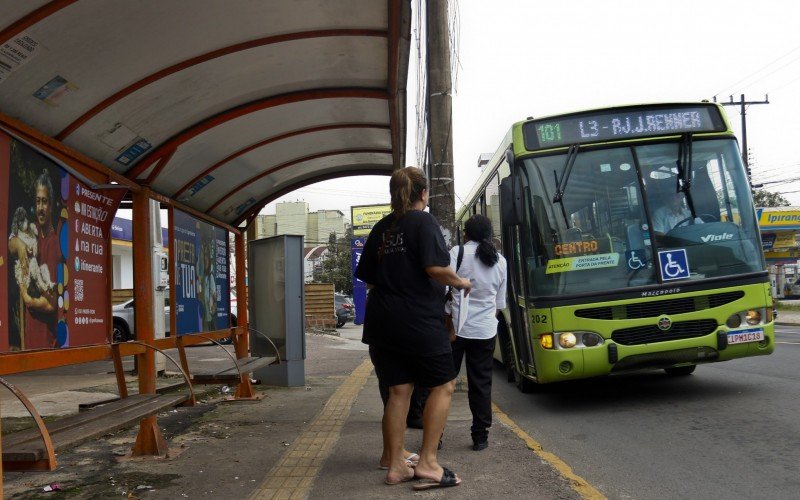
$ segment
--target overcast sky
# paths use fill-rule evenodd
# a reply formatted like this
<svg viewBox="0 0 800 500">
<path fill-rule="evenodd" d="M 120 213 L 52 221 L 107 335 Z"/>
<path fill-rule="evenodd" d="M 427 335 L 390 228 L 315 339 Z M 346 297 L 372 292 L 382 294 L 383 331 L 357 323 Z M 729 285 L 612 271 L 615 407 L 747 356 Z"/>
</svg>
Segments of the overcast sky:
<svg viewBox="0 0 800 500">
<path fill-rule="evenodd" d="M 670 2 L 590 0 L 533 1 L 529 0 L 450 1 L 457 43 L 452 47 L 457 57 L 453 103 L 453 128 L 456 210 L 478 176 L 477 159 L 480 154 L 493 152 L 512 123 L 523 119 L 611 105 L 671 101 L 728 100 L 743 93 L 748 101 L 763 101 L 768 93 L 770 104 L 747 107 L 747 144 L 751 152 L 754 182 L 768 182 L 764 188 L 781 193 L 795 205 L 800 205 L 800 183 L 773 182 L 800 176 L 800 73 L 800 2 L 762 2 L 738 0 L 674 0 Z M 358 177 L 324 182 L 296 191 L 278 201 L 307 200 L 311 210 L 339 209 L 349 218 L 350 205 L 388 202 L 388 177 Z M 416 74 L 412 71 L 409 76 L 407 164 L 415 163 Z M 731 106 L 726 109 L 741 142 L 739 106 Z M 261 213 L 274 213 L 274 202 Z"/>
</svg>

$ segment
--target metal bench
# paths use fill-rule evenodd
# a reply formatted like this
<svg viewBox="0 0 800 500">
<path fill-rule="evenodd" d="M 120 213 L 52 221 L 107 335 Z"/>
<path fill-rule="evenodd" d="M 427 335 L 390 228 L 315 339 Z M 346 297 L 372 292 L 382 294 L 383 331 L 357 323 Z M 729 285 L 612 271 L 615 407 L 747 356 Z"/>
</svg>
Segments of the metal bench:
<svg viewBox="0 0 800 500">
<path fill-rule="evenodd" d="M 96 407 L 90 410 L 66 417 L 47 424 L 47 435 L 53 451 L 72 447 L 91 439 L 132 425 L 147 417 L 162 411 L 179 405 L 189 399 L 189 394 L 135 394 Z M 4 437 L 2 445 L 3 469 L 8 470 L 51 470 L 51 454 L 45 439 L 39 428 L 30 428 Z"/>
<path fill-rule="evenodd" d="M 192 334 L 191 336 L 200 338 L 211 342 L 223 350 L 235 366 L 212 372 L 202 373 L 193 373 L 190 377 L 191 383 L 196 384 L 213 384 L 236 385 L 241 384 L 246 375 L 259 368 L 265 367 L 275 363 L 280 363 L 280 359 L 277 355 L 279 351 L 275 348 L 276 356 L 252 357 L 237 358 L 230 352 L 215 338 L 201 334 Z M 185 350 L 185 346 L 180 337 L 177 342 L 177 346 L 182 366 L 187 373 L 191 373 L 188 367 L 188 362 Z M 263 336 L 264 334 L 253 329 L 249 329 Z M 270 343 L 275 347 L 271 340 L 265 336 Z"/>
<path fill-rule="evenodd" d="M 251 373 L 255 370 L 272 364 L 276 362 L 277 358 L 273 356 L 269 357 L 248 357 L 236 359 L 236 366 L 232 367 L 213 373 L 199 373 L 193 374 L 191 378 L 193 384 L 219 384 L 234 385 L 240 383 L 242 376 Z"/>
<path fill-rule="evenodd" d="M 188 389 L 188 393 L 152 393 L 128 395 L 125 383 L 119 344 L 111 344 L 111 352 L 121 398 L 106 402 L 88 410 L 45 424 L 38 412 L 22 391 L 4 379 L 0 378 L 0 384 L 10 390 L 25 407 L 34 419 L 35 427 L 10 434 L 2 437 L 2 470 L 54 470 L 56 466 L 55 451 L 74 446 L 93 438 L 130 426 L 164 410 L 184 404 L 194 404 L 195 397 L 191 382 L 187 374 L 174 359 L 160 349 L 141 342 L 131 341 L 125 344 L 133 344 L 158 351 L 178 366 L 184 377 L 184 384 Z"/>
</svg>

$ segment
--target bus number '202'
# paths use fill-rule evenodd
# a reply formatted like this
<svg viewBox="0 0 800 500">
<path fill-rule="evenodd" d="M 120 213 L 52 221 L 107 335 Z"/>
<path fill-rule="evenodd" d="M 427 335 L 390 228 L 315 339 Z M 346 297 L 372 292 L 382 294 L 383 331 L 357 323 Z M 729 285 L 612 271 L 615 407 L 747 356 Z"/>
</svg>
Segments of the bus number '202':
<svg viewBox="0 0 800 500">
<path fill-rule="evenodd" d="M 541 314 L 534 314 L 533 316 L 532 314 L 533 323 L 537 324 L 540 323 L 546 323 L 548 322 L 547 315 Z"/>
</svg>

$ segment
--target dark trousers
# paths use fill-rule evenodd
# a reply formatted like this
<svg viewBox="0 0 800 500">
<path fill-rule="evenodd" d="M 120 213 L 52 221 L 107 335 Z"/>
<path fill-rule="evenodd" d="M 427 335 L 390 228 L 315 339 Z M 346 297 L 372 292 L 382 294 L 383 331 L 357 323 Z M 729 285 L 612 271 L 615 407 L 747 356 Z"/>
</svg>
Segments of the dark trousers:
<svg viewBox="0 0 800 500">
<path fill-rule="evenodd" d="M 473 441 L 477 442 L 486 440 L 488 436 L 488 430 L 492 425 L 491 391 L 493 362 L 493 354 L 495 343 L 495 338 L 487 339 L 472 339 L 457 337 L 452 345 L 454 365 L 458 372 L 461 368 L 462 359 L 466 356 L 466 365 L 468 384 L 468 400 L 473 419 L 471 430 Z"/>
</svg>

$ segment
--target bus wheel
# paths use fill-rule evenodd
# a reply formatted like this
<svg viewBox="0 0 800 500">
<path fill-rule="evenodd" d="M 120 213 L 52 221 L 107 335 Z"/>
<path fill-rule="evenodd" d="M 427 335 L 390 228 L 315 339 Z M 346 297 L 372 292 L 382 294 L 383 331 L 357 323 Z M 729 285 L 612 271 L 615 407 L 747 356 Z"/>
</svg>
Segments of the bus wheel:
<svg viewBox="0 0 800 500">
<path fill-rule="evenodd" d="M 511 383 L 516 382 L 513 348 L 510 338 L 506 330 L 503 327 L 499 333 L 498 338 L 501 344 L 501 353 L 504 366 L 505 365 L 507 382 Z"/>
<path fill-rule="evenodd" d="M 517 388 L 523 393 L 527 394 L 531 393 L 536 392 L 539 386 L 534 382 L 530 380 L 515 370 L 515 376 Z"/>
<path fill-rule="evenodd" d="M 667 375 L 674 376 L 686 376 L 691 374 L 696 370 L 696 365 L 688 365 L 690 366 L 685 366 L 666 368 L 664 370 Z"/>
</svg>

